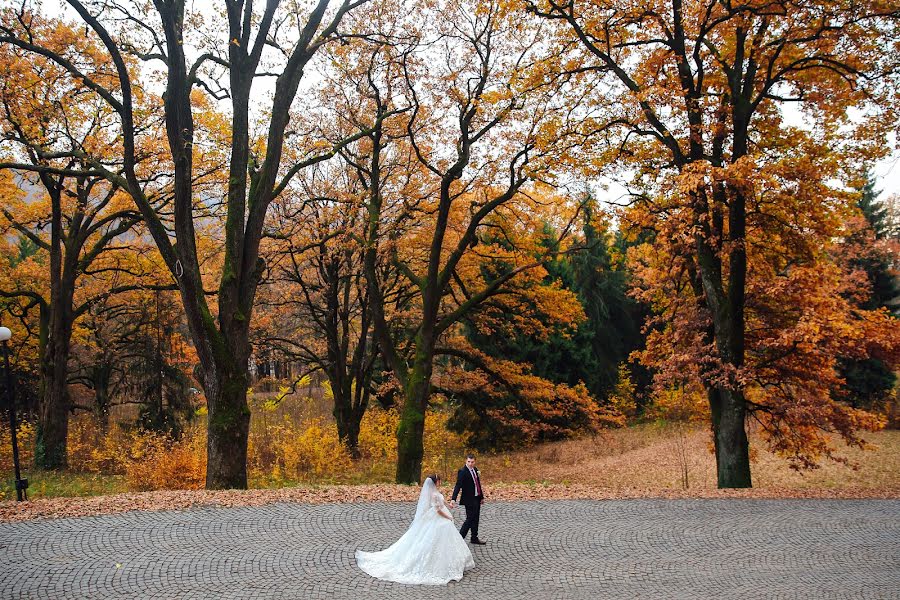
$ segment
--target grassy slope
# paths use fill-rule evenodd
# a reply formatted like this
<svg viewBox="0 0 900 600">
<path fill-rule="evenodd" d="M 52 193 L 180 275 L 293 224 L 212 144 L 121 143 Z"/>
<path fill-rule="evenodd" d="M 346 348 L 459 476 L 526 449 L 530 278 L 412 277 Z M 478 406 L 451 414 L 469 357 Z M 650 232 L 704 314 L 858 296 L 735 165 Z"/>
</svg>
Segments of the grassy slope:
<svg viewBox="0 0 900 600">
<path fill-rule="evenodd" d="M 618 430 L 610 430 L 593 437 L 545 444 L 523 451 L 480 456 L 478 462 L 486 483 L 576 483 L 622 490 L 631 489 L 682 489 L 683 466 L 687 465 L 687 480 L 690 489 L 715 489 L 715 461 L 710 449 L 710 438 L 706 428 L 645 424 Z M 752 467 L 754 486 L 758 488 L 825 489 L 864 488 L 900 490 L 900 431 L 890 430 L 865 435 L 874 449 L 865 451 L 843 448 L 840 453 L 858 465 L 856 469 L 824 459 L 819 469 L 799 473 L 791 470 L 786 461 L 765 451 L 758 435 L 750 435 L 755 460 Z M 123 477 L 90 474 L 33 472 L 25 474 L 30 479 L 29 497 L 36 498 L 104 495 L 129 491 Z M 391 466 L 386 464 L 384 469 L 369 472 L 369 481 L 361 475 L 346 483 L 380 483 L 389 481 L 388 472 Z M 0 501 L 14 498 L 11 474 L 2 473 Z M 445 477 L 451 477 L 455 464 L 450 456 Z M 254 481 L 252 487 L 273 487 L 261 481 Z"/>
<path fill-rule="evenodd" d="M 682 468 L 686 463 L 689 488 L 715 489 L 715 458 L 710 451 L 711 439 L 707 429 L 698 427 L 680 429 L 676 426 L 638 425 L 627 429 L 606 431 L 592 438 L 549 443 L 522 452 L 480 457 L 480 467 L 492 481 L 516 482 L 580 483 L 615 488 L 682 488 Z M 871 443 L 872 449 L 864 451 L 838 444 L 840 454 L 858 465 L 857 470 L 824 458 L 816 471 L 794 472 L 785 460 L 766 451 L 762 440 L 755 434 L 750 435 L 753 457 L 752 473 L 755 487 L 820 488 L 875 488 L 900 489 L 900 431 L 892 430 L 866 434 L 864 438 Z"/>
</svg>

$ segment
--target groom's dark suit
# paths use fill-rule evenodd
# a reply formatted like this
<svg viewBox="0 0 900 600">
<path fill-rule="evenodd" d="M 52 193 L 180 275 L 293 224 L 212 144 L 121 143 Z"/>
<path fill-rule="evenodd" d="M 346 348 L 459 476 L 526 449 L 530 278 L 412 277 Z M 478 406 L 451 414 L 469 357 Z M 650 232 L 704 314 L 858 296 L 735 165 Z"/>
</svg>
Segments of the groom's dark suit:
<svg viewBox="0 0 900 600">
<path fill-rule="evenodd" d="M 460 534 L 465 537 L 471 528 L 473 542 L 478 540 L 478 534 L 480 511 L 481 504 L 484 498 L 483 488 L 481 488 L 480 475 L 477 468 L 472 467 L 478 480 L 478 487 L 468 467 L 464 466 L 458 472 L 456 484 L 453 491 L 452 500 L 456 501 L 458 493 L 462 492 L 460 502 L 466 509 L 466 518 L 460 530 Z"/>
</svg>

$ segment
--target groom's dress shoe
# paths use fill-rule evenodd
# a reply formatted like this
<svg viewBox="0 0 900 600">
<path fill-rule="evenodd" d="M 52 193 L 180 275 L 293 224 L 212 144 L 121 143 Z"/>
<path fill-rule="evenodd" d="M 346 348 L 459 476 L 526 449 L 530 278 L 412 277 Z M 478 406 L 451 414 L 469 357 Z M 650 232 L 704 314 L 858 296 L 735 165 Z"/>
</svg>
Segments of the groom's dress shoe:
<svg viewBox="0 0 900 600">
<path fill-rule="evenodd" d="M 471 544 L 480 545 L 486 545 L 486 542 L 482 541 L 479 539 L 472 539 L 471 542 Z"/>
</svg>

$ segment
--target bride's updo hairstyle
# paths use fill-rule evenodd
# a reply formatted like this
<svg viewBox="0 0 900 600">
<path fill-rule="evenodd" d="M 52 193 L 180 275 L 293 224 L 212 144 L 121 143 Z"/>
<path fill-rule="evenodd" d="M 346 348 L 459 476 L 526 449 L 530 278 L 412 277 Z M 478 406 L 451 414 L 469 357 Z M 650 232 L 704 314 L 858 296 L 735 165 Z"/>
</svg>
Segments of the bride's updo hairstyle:
<svg viewBox="0 0 900 600">
<path fill-rule="evenodd" d="M 441 479 L 439 475 L 437 474 L 432 474 L 427 477 L 427 478 L 432 480 L 437 487 L 438 483 Z"/>
</svg>

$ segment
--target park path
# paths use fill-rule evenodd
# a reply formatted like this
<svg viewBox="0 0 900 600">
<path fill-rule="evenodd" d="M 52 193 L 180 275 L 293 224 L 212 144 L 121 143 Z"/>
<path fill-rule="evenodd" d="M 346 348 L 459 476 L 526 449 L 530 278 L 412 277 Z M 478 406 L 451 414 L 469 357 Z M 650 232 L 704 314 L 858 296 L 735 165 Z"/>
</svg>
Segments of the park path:
<svg viewBox="0 0 900 600">
<path fill-rule="evenodd" d="M 716 598 L 900 598 L 900 500 L 575 500 L 486 503 L 482 513 L 482 535 L 489 545 L 473 548 L 477 566 L 460 582 L 441 587 L 406 586 L 374 580 L 357 569 L 354 559 L 355 549 L 378 550 L 392 543 L 405 529 L 415 509 L 411 503 L 315 505 L 285 503 L 243 508 L 196 508 L 182 511 L 136 512 L 90 517 L 0 524 L 0 598 L 92 599 L 109 598 L 423 599 Z"/>
</svg>

